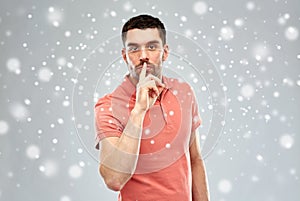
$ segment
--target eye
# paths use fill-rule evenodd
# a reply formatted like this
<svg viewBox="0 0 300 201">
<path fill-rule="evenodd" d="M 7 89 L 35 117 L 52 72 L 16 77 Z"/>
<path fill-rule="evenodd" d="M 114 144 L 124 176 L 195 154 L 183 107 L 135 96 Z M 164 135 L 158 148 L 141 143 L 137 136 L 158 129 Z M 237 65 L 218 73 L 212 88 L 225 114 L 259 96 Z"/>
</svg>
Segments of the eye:
<svg viewBox="0 0 300 201">
<path fill-rule="evenodd" d="M 139 50 L 138 46 L 130 46 L 126 49 L 130 52 L 134 52 Z"/>
<path fill-rule="evenodd" d="M 153 44 L 149 44 L 147 47 L 148 50 L 156 50 L 157 49 L 157 45 Z"/>
</svg>

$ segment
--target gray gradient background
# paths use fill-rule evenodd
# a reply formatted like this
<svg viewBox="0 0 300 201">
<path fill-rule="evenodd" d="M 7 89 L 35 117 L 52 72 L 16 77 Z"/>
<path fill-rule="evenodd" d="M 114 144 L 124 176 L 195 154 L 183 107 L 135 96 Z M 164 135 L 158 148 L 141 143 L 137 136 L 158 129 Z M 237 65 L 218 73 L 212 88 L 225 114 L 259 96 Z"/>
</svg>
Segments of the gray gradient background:
<svg viewBox="0 0 300 201">
<path fill-rule="evenodd" d="M 206 1 L 209 10 L 200 16 L 193 9 L 196 1 L 110 1 L 0 1 L 0 7 L 0 190 L 0 200 L 7 201 L 23 200 L 76 201 L 116 200 L 117 194 L 107 189 L 100 179 L 97 169 L 97 152 L 93 148 L 94 129 L 93 124 L 93 116 L 94 92 L 97 91 L 97 97 L 112 90 L 122 78 L 127 68 L 119 61 L 120 47 L 102 43 L 109 39 L 110 43 L 120 40 L 114 36 L 118 35 L 124 19 L 140 13 L 147 13 L 159 16 L 166 25 L 167 29 L 182 35 L 180 41 L 174 41 L 169 45 L 174 47 L 180 43 L 187 48 L 186 54 L 194 54 L 192 40 L 202 49 L 204 55 L 194 71 L 199 82 L 194 82 L 193 69 L 188 65 L 182 70 L 175 71 L 168 63 L 166 70 L 167 74 L 177 73 L 194 86 L 199 103 L 199 107 L 204 123 L 200 130 L 203 146 L 205 140 L 214 139 L 208 144 L 215 149 L 205 158 L 212 200 L 283 201 L 300 201 L 299 180 L 300 163 L 299 159 L 300 147 L 299 143 L 300 59 L 299 37 L 285 35 L 289 26 L 300 30 L 300 1 Z M 227 98 L 226 110 L 225 127 L 220 129 L 219 121 L 216 125 L 211 120 L 214 116 L 211 110 L 212 93 L 221 85 Z M 227 34 L 220 34 L 220 29 L 228 26 L 234 31 L 233 38 L 226 39 Z M 185 65 L 182 61 L 171 55 L 172 64 Z M 211 129 L 217 128 L 221 131 L 213 133 L 216 138 L 210 136 Z M 243 26 L 234 23 L 236 19 L 243 19 Z M 220 92 L 216 97 L 221 103 L 223 96 Z M 209 91 L 200 89 L 207 83 Z M 94 57 L 89 55 L 96 48 L 97 52 Z M 53 21 L 58 20 L 59 26 L 53 25 Z M 48 9 L 54 7 L 54 14 Z M 213 103 L 215 109 L 219 103 Z M 211 71 L 214 78 L 210 80 Z"/>
</svg>

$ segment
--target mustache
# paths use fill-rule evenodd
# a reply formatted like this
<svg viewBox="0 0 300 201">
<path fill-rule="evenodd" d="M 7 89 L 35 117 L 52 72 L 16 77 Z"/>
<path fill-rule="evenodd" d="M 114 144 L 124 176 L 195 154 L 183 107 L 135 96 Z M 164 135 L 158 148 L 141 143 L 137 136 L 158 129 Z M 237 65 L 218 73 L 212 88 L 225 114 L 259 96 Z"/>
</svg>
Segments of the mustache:
<svg viewBox="0 0 300 201">
<path fill-rule="evenodd" d="M 149 66 L 153 68 L 155 67 L 155 65 L 150 63 L 151 62 L 146 61 L 142 61 L 141 63 L 135 66 L 135 68 L 142 68 L 144 63 L 146 62 L 147 66 Z"/>
</svg>

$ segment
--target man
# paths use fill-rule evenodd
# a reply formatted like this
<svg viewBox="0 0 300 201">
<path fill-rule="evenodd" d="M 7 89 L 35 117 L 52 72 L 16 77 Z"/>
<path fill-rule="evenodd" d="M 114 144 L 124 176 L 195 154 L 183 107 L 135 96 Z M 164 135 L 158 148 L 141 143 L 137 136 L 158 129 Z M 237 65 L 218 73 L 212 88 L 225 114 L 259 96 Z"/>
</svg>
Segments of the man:
<svg viewBox="0 0 300 201">
<path fill-rule="evenodd" d="M 105 182 L 107 187 L 115 191 L 120 191 L 119 201 L 209 201 L 209 195 L 204 164 L 200 152 L 197 130 L 201 122 L 198 112 L 198 106 L 193 91 L 187 83 L 174 79 L 162 76 L 162 64 L 168 58 L 169 50 L 166 40 L 166 32 L 163 23 L 157 18 L 147 15 L 139 15 L 128 20 L 124 25 L 122 31 L 122 38 L 124 46 L 122 50 L 122 56 L 128 67 L 129 74 L 125 76 L 123 83 L 116 88 L 112 93 L 100 98 L 95 107 L 96 139 L 96 148 L 100 149 L 100 162 L 99 171 Z"/>
</svg>

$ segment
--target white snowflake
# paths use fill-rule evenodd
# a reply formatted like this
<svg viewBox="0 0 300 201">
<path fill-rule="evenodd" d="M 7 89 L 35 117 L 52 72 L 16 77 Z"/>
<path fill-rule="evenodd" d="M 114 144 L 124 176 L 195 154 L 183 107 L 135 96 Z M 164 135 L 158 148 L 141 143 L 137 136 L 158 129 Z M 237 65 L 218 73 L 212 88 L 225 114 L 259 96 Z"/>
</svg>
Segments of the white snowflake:
<svg viewBox="0 0 300 201">
<path fill-rule="evenodd" d="M 6 121 L 0 120 L 0 135 L 4 135 L 8 133 L 7 132 L 9 131 L 9 125 Z"/>
<path fill-rule="evenodd" d="M 47 18 L 49 22 L 50 23 L 55 27 L 59 27 L 61 24 L 63 20 L 63 13 L 60 8 L 49 7 L 48 9 Z"/>
<path fill-rule="evenodd" d="M 49 82 L 51 79 L 53 75 L 53 74 L 50 69 L 46 67 L 43 67 L 39 69 L 38 74 L 38 79 L 43 82 Z"/>
<path fill-rule="evenodd" d="M 58 172 L 58 165 L 56 161 L 52 160 L 47 160 L 45 161 L 44 161 L 42 165 L 39 166 L 39 170 L 46 176 L 48 177 L 52 177 L 56 175 Z"/>
<path fill-rule="evenodd" d="M 123 8 L 125 11 L 130 11 L 132 9 L 132 5 L 131 2 L 127 1 L 129 2 L 124 3 Z"/>
<path fill-rule="evenodd" d="M 23 121 L 27 119 L 30 114 L 29 110 L 22 104 L 20 103 L 15 102 L 17 103 L 13 103 L 10 107 L 10 112 L 13 117 L 17 120 L 19 121 Z"/>
<path fill-rule="evenodd" d="M 74 179 L 77 179 L 81 177 L 83 172 L 81 167 L 77 165 L 72 165 L 71 167 L 70 165 L 68 172 L 70 177 Z"/>
<path fill-rule="evenodd" d="M 232 190 L 232 186 L 231 182 L 227 179 L 221 179 L 223 180 L 219 181 L 218 186 L 219 191 L 222 193 L 227 194 Z"/>
<path fill-rule="evenodd" d="M 246 8 L 250 11 L 251 11 L 255 9 L 255 7 L 256 7 L 254 2 L 250 1 L 248 3 L 247 1 Z"/>
<path fill-rule="evenodd" d="M 228 41 L 234 38 L 234 32 L 232 28 L 228 26 L 224 27 L 222 27 L 220 31 L 220 35 L 223 40 Z"/>
<path fill-rule="evenodd" d="M 60 200 L 61 201 L 71 201 L 71 198 L 69 196 L 65 195 L 61 197 Z"/>
<path fill-rule="evenodd" d="M 298 39 L 299 33 L 298 29 L 295 27 L 289 26 L 291 27 L 286 28 L 285 31 L 285 38 L 290 41 L 293 41 Z"/>
<path fill-rule="evenodd" d="M 254 56 L 254 57 L 257 61 L 261 61 L 267 59 L 270 54 L 270 50 L 266 45 L 262 44 L 256 44 L 253 48 L 252 52 Z"/>
<path fill-rule="evenodd" d="M 20 74 L 21 72 L 21 63 L 19 59 L 17 58 L 9 58 L 6 63 L 7 69 L 11 72 L 15 73 L 16 74 Z"/>
<path fill-rule="evenodd" d="M 207 13 L 208 7 L 206 2 L 202 1 L 197 1 L 199 2 L 195 2 L 193 6 L 193 11 L 198 15 L 203 15 Z"/>
<path fill-rule="evenodd" d="M 40 156 L 40 148 L 36 145 L 31 145 L 27 147 L 26 152 L 27 157 L 31 159 L 38 159 Z"/>
<path fill-rule="evenodd" d="M 288 149 L 292 148 L 292 147 L 294 143 L 294 139 L 291 135 L 287 134 L 285 134 L 281 136 L 279 140 L 280 146 L 283 148 Z"/>
<path fill-rule="evenodd" d="M 235 26 L 240 27 L 242 27 L 244 24 L 244 20 L 241 18 L 237 18 L 237 20 L 236 18 L 234 22 Z"/>
<path fill-rule="evenodd" d="M 259 154 L 256 156 L 256 159 L 261 162 L 262 160 L 263 162 L 263 156 Z"/>
<path fill-rule="evenodd" d="M 249 98 L 253 97 L 255 93 L 255 89 L 254 89 L 253 85 L 249 84 L 244 84 L 246 85 L 243 85 L 240 92 L 242 96 L 246 98 Z"/>
</svg>

